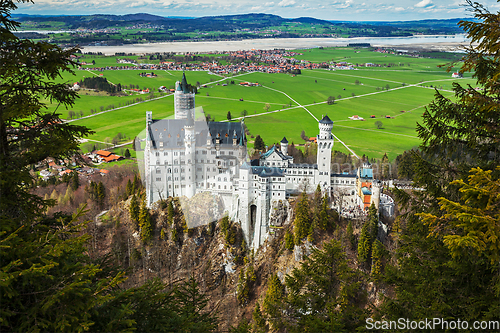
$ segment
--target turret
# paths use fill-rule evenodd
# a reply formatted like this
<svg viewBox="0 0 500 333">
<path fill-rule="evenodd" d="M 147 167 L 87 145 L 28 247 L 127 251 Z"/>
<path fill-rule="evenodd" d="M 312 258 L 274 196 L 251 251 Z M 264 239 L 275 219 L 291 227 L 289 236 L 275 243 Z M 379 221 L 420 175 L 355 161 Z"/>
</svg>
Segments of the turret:
<svg viewBox="0 0 500 333">
<path fill-rule="evenodd" d="M 286 157 L 288 154 L 288 142 L 285 136 L 281 141 L 280 144 L 281 142 L 281 151 Z"/>
<path fill-rule="evenodd" d="M 318 182 L 322 188 L 326 189 L 330 195 L 330 189 L 331 152 L 334 142 L 333 136 L 331 132 L 333 127 L 333 122 L 326 114 L 319 122 L 318 126 L 320 131 L 317 137 L 317 142 L 318 146 L 317 150 Z"/>
<path fill-rule="evenodd" d="M 374 204 L 377 209 L 379 209 L 380 198 L 381 188 L 381 181 L 379 180 L 375 180 L 374 182 L 373 180 L 371 191 L 372 192 L 371 199 L 371 203 L 375 203 Z"/>
</svg>

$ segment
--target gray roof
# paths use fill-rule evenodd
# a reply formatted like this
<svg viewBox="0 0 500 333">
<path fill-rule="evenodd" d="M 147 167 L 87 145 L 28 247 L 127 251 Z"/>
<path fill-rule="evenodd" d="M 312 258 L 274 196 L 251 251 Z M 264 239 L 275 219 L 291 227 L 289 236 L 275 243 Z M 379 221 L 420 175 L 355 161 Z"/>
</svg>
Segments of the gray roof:
<svg viewBox="0 0 500 333">
<path fill-rule="evenodd" d="M 288 141 L 285 136 L 281 141 L 281 143 L 285 143 L 283 144 L 288 143 Z"/>
<path fill-rule="evenodd" d="M 242 129 L 241 123 L 237 122 L 223 122 L 225 123 L 213 122 L 195 121 L 194 124 L 196 136 L 196 147 L 206 146 L 208 135 L 210 131 L 212 144 L 215 145 L 217 139 L 219 139 L 221 145 L 233 145 L 233 138 L 236 138 L 238 143 L 246 144 L 246 138 Z M 153 141 L 153 148 L 160 148 L 159 142 L 163 142 L 163 148 L 180 148 L 184 146 L 185 131 L 184 128 L 187 124 L 189 120 L 183 119 L 164 119 L 160 120 L 153 120 L 148 133 L 149 138 Z"/>
<path fill-rule="evenodd" d="M 333 124 L 333 121 L 326 115 L 325 115 L 322 120 L 319 121 L 319 123 L 324 124 Z"/>
<path fill-rule="evenodd" d="M 285 176 L 285 172 L 283 169 L 275 167 L 255 166 L 251 166 L 250 169 L 250 173 L 259 175 L 261 177 L 280 177 Z"/>
</svg>

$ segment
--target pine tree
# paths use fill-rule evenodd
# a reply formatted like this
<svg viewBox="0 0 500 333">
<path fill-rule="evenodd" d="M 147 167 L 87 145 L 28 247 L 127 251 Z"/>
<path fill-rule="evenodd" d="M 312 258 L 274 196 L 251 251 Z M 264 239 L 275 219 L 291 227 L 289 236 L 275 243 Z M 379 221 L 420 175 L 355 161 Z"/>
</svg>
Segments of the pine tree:
<svg viewBox="0 0 500 333">
<path fill-rule="evenodd" d="M 282 326 L 281 319 L 281 313 L 280 309 L 284 294 L 284 287 L 276 274 L 272 274 L 268 281 L 268 286 L 263 303 L 262 309 L 267 316 L 268 317 L 268 321 L 272 324 L 273 328 L 277 329 Z"/>
<path fill-rule="evenodd" d="M 149 209 L 145 206 L 144 202 L 141 206 L 139 214 L 139 218 L 140 236 L 142 241 L 146 244 L 148 244 L 152 239 L 153 233 L 150 214 Z"/>
<path fill-rule="evenodd" d="M 129 211 L 131 219 L 137 223 L 139 222 L 139 213 L 140 211 L 139 202 L 134 193 L 133 195 L 130 204 Z"/>
<path fill-rule="evenodd" d="M 231 121 L 232 118 L 231 113 L 229 110 L 227 113 L 227 120 L 230 121 Z"/>
<path fill-rule="evenodd" d="M 373 243 L 372 250 L 372 261 L 371 274 L 374 280 L 374 281 L 378 281 L 380 279 L 382 272 L 382 262 L 384 249 L 384 245 L 378 240 L 377 240 Z"/>
<path fill-rule="evenodd" d="M 79 177 L 77 172 L 73 172 L 72 175 L 71 182 L 71 186 L 74 191 L 76 191 L 78 189 L 79 185 Z"/>
<path fill-rule="evenodd" d="M 369 228 L 369 223 L 365 222 L 363 225 L 360 236 L 358 244 L 358 261 L 362 263 L 366 263 L 370 257 L 371 251 L 371 245 L 372 243 L 371 236 Z"/>
<path fill-rule="evenodd" d="M 171 225 L 173 224 L 174 218 L 175 213 L 173 205 L 173 201 L 171 200 L 170 199 L 168 204 L 167 211 L 167 223 Z"/>
<path fill-rule="evenodd" d="M 356 243 L 356 239 L 354 234 L 353 233 L 352 222 L 350 221 L 349 220 L 346 231 L 348 241 L 351 248 L 351 249 L 355 249 Z"/>
<path fill-rule="evenodd" d="M 414 168 L 412 176 L 415 186 L 422 189 L 410 195 L 402 191 L 394 191 L 404 213 L 398 218 L 396 267 L 385 266 L 385 279 L 389 282 L 395 282 L 395 297 L 386 300 L 380 309 L 389 321 L 403 314 L 407 317 L 443 317 L 451 315 L 464 320 L 498 320 L 500 311 L 498 300 L 500 296 L 499 261 L 495 259 L 498 247 L 495 243 L 498 238 L 489 236 L 498 233 L 498 221 L 495 228 L 495 215 L 498 211 L 498 196 L 491 196 L 486 175 L 475 179 L 481 172 L 491 172 L 491 181 L 498 183 L 500 159 L 500 114 L 498 77 L 500 70 L 500 55 L 498 51 L 498 42 L 500 13 L 491 13 L 480 4 L 467 0 L 468 5 L 477 20 L 459 22 L 473 43 L 467 49 L 460 72 L 472 71 L 477 85 L 463 87 L 457 82 L 453 83 L 454 97 L 449 99 L 436 90 L 434 101 L 429 105 L 423 115 L 423 121 L 417 125 L 417 132 L 422 141 L 420 153 L 412 155 Z"/>
<path fill-rule="evenodd" d="M 104 205 L 105 196 L 106 196 L 104 184 L 101 182 L 99 182 L 96 188 L 96 199 L 98 204 L 101 209 Z"/>
<path fill-rule="evenodd" d="M 326 332 L 354 332 L 359 328 L 366 328 L 364 319 L 367 314 L 365 308 L 366 301 L 365 282 L 360 271 L 350 268 L 344 250 L 338 241 L 334 241 L 324 242 L 322 250 L 315 249 L 311 255 L 305 258 L 298 268 L 294 268 L 291 273 L 285 277 L 286 293 L 278 303 L 276 312 L 281 314 L 281 320 L 285 323 L 287 331 L 298 332 L 303 331 Z"/>
<path fill-rule="evenodd" d="M 257 303 L 254 310 L 252 314 L 252 316 L 254 323 L 253 331 L 257 332 L 266 331 L 266 322 L 261 311 L 259 303 Z"/>
<path fill-rule="evenodd" d="M 285 234 L 285 249 L 290 250 L 288 251 L 293 251 L 294 249 L 294 238 L 292 234 L 287 230 Z"/>
<path fill-rule="evenodd" d="M 304 190 L 301 195 L 298 203 L 296 209 L 296 213 L 294 223 L 294 228 L 295 244 L 297 245 L 301 244 L 301 239 L 302 239 L 308 236 L 310 224 L 309 209 L 309 205 L 307 195 Z"/>
<path fill-rule="evenodd" d="M 254 149 L 257 150 L 261 151 L 265 149 L 265 145 L 264 142 L 260 136 L 261 135 L 257 135 L 255 138 L 254 145 Z"/>
<path fill-rule="evenodd" d="M 133 192 L 132 187 L 133 189 L 132 182 L 129 180 L 131 179 L 128 179 L 126 187 L 126 193 L 127 199 Z"/>
</svg>

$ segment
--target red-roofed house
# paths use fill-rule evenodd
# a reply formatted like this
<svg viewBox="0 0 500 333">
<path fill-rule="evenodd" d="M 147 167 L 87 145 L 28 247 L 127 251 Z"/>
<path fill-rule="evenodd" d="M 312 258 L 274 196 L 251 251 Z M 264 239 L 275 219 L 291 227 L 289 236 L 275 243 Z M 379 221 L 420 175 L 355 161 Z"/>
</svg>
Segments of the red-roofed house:
<svg viewBox="0 0 500 333">
<path fill-rule="evenodd" d="M 94 153 L 97 155 L 98 155 L 102 157 L 107 157 L 111 155 L 112 153 L 108 151 L 102 150 L 100 150 Z"/>
</svg>

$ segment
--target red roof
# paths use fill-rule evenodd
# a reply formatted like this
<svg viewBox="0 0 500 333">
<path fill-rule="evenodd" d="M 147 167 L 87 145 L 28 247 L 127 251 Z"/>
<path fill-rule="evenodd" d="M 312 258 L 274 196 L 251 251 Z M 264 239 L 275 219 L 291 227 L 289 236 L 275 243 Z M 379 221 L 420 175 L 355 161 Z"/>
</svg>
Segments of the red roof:
<svg viewBox="0 0 500 333">
<path fill-rule="evenodd" d="M 104 169 L 100 169 L 100 173 L 108 174 L 109 172 L 109 170 Z"/>
<path fill-rule="evenodd" d="M 117 161 L 121 159 L 123 157 L 116 155 L 112 154 L 114 155 L 106 156 L 108 157 L 103 157 L 103 160 L 107 162 Z"/>
<path fill-rule="evenodd" d="M 108 151 L 100 150 L 96 152 L 96 154 L 103 157 L 107 157 L 111 155 L 112 153 Z"/>
</svg>

